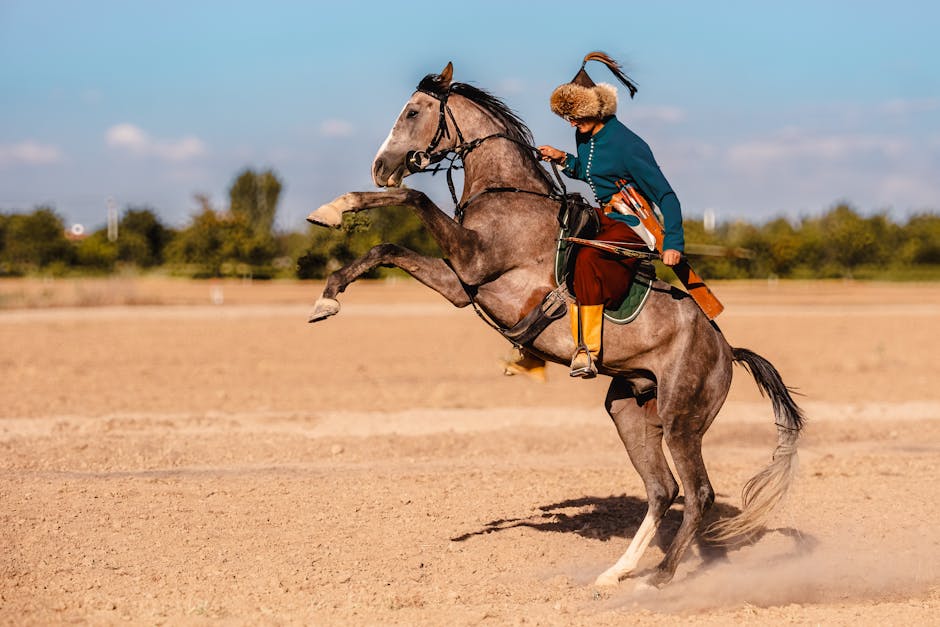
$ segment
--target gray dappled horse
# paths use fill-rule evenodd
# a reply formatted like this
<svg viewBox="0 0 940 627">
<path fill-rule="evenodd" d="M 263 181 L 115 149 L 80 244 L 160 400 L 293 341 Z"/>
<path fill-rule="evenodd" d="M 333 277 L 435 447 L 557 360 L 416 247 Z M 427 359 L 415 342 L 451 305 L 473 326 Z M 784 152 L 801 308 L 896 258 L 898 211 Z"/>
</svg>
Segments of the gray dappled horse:
<svg viewBox="0 0 940 627">
<path fill-rule="evenodd" d="M 339 313 L 337 297 L 348 285 L 377 266 L 398 266 L 460 308 L 472 303 L 503 329 L 512 327 L 556 288 L 554 266 L 559 228 L 557 187 L 535 156 L 530 130 L 504 103 L 479 88 L 453 81 L 451 63 L 438 75 L 426 75 L 404 107 L 372 164 L 373 181 L 384 191 L 347 193 L 312 212 L 307 219 L 314 224 L 339 227 L 344 213 L 396 205 L 413 208 L 438 243 L 445 258 L 428 258 L 395 244 L 384 243 L 330 275 L 310 317 L 311 323 Z M 751 351 L 731 347 L 720 331 L 683 292 L 657 280 L 641 314 L 630 325 L 606 325 L 598 374 L 612 377 L 605 406 L 646 489 L 649 510 L 623 556 L 596 579 L 599 585 L 612 585 L 633 572 L 679 491 L 661 444 L 666 441 L 684 490 L 684 514 L 675 538 L 648 583 L 659 586 L 671 580 L 682 557 L 696 535 L 715 496 L 702 457 L 702 439 L 725 400 L 732 379 L 732 362 L 741 362 L 772 401 L 778 429 L 778 445 L 771 463 L 744 486 L 742 512 L 709 528 L 712 539 L 725 540 L 752 534 L 763 528 L 763 521 L 791 485 L 796 465 L 796 445 L 804 417 L 772 364 Z M 422 192 L 401 188 L 402 179 L 448 153 L 461 155 L 465 169 L 462 196 L 452 219 Z M 546 327 L 526 348 L 547 360 L 567 365 L 575 348 L 566 316 Z"/>
</svg>

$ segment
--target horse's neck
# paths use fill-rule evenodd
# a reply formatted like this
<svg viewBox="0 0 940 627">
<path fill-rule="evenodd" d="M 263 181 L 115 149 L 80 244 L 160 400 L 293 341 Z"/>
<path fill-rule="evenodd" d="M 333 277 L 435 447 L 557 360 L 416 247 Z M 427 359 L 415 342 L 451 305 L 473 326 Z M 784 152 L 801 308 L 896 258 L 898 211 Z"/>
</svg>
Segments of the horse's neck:
<svg viewBox="0 0 940 627">
<path fill-rule="evenodd" d="M 464 160 L 464 184 L 462 198 L 466 199 L 487 189 L 498 187 L 512 187 L 542 193 L 549 191 L 546 181 L 538 172 L 539 165 L 525 154 L 525 148 L 513 141 L 502 137 L 490 137 L 499 134 L 508 134 L 506 129 L 476 105 L 468 104 L 464 108 L 464 121 L 458 121 L 465 141 L 488 137 L 467 155 Z"/>
<path fill-rule="evenodd" d="M 532 162 L 523 155 L 515 144 L 502 138 L 495 138 L 487 141 L 469 155 L 464 161 L 465 168 L 464 181 L 464 197 L 475 194 L 489 188 L 508 187 L 543 193 L 548 193 L 548 187 L 542 178 L 533 171 Z"/>
</svg>

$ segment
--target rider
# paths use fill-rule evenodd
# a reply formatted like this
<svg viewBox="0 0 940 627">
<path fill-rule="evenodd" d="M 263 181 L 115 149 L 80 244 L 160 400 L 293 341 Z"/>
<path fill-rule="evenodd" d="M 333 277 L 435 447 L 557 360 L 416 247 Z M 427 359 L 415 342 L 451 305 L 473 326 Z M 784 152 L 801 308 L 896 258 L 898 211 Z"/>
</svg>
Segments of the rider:
<svg viewBox="0 0 940 627">
<path fill-rule="evenodd" d="M 589 183 L 599 207 L 600 229 L 595 239 L 613 242 L 640 244 L 642 239 L 618 212 L 606 208 L 622 179 L 635 186 L 650 203 L 658 207 L 663 217 L 665 234 L 661 259 L 665 265 L 672 266 L 680 261 L 684 243 L 681 211 L 678 198 L 659 168 L 647 143 L 616 118 L 617 89 L 608 83 L 595 84 L 583 68 L 590 59 L 604 63 L 628 89 L 632 99 L 637 87 L 622 71 L 618 63 L 604 53 L 592 52 L 584 57 L 581 68 L 572 81 L 555 88 L 550 99 L 551 110 L 576 128 L 576 156 L 545 144 L 538 147 L 543 159 L 562 165 L 565 175 Z M 596 375 L 596 363 L 601 349 L 601 336 L 604 308 L 617 308 L 627 293 L 635 275 L 638 259 L 621 257 L 590 247 L 581 247 L 576 256 L 573 281 L 576 303 L 570 309 L 570 322 L 576 348 L 571 364 L 571 376 L 588 378 Z"/>
</svg>

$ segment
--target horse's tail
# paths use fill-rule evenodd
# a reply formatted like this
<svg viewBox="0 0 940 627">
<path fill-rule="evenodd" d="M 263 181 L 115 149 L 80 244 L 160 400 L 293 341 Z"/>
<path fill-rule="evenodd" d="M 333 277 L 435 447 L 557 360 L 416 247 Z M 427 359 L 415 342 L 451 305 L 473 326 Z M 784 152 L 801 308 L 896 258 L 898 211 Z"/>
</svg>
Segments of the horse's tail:
<svg viewBox="0 0 940 627">
<path fill-rule="evenodd" d="M 708 528 L 707 534 L 713 541 L 724 542 L 736 538 L 749 536 L 762 529 L 766 518 L 786 494 L 795 477 L 798 464 L 797 451 L 797 442 L 805 421 L 804 413 L 793 400 L 790 389 L 783 382 L 779 373 L 771 363 L 759 355 L 747 349 L 732 348 L 733 361 L 739 363 L 752 374 L 762 394 L 771 398 L 778 432 L 778 442 L 771 463 L 748 481 L 742 491 L 742 511 L 735 516 L 715 523 Z"/>
</svg>

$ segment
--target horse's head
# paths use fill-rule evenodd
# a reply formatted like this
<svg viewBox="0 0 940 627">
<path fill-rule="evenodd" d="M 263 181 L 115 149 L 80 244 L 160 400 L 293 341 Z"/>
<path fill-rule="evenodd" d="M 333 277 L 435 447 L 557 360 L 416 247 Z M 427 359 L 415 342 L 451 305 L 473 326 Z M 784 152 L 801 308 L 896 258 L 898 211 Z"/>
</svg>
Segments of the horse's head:
<svg viewBox="0 0 940 627">
<path fill-rule="evenodd" d="M 405 105 L 386 139 L 380 148 L 372 164 L 373 182 L 380 187 L 398 187 L 404 178 L 425 165 L 428 154 L 447 146 L 441 142 L 447 131 L 447 122 L 444 118 L 444 109 L 453 74 L 453 65 L 449 63 L 439 75 L 429 75 L 419 84 L 418 88 Z"/>
</svg>

